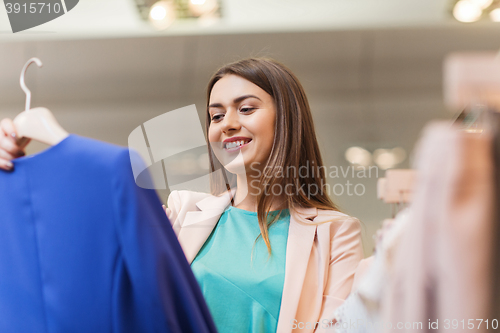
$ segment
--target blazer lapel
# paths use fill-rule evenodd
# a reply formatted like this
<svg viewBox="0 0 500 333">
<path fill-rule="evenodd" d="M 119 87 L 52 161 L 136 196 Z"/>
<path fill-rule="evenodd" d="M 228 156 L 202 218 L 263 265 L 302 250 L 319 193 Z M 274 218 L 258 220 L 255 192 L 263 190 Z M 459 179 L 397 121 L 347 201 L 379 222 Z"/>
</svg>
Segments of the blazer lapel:
<svg viewBox="0 0 500 333">
<path fill-rule="evenodd" d="M 187 212 L 179 232 L 178 240 L 182 247 L 189 263 L 192 262 L 217 223 L 224 210 L 229 204 L 234 193 L 234 189 L 230 192 L 226 192 L 220 196 L 210 196 L 196 203 L 196 206 L 201 210 L 195 211 Z"/>
<path fill-rule="evenodd" d="M 295 320 L 302 288 L 310 256 L 316 233 L 317 226 L 310 221 L 317 215 L 317 208 L 298 208 L 291 214 L 289 231 L 286 252 L 285 276 L 277 332 L 280 333 L 291 332 L 293 320 Z"/>
</svg>

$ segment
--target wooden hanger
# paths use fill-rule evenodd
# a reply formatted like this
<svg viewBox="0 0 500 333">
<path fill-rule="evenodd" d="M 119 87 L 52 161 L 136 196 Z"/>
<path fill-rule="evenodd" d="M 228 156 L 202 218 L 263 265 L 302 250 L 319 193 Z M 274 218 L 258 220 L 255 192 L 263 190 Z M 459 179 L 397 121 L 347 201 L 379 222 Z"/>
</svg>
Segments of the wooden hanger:
<svg viewBox="0 0 500 333">
<path fill-rule="evenodd" d="M 26 94 L 26 100 L 25 111 L 19 114 L 14 120 L 14 124 L 16 128 L 19 138 L 29 138 L 52 146 L 55 145 L 64 139 L 69 135 L 59 124 L 51 112 L 47 108 L 39 107 L 30 110 L 31 94 L 25 83 L 25 74 L 29 65 L 34 62 L 40 67 L 42 67 L 42 62 L 37 58 L 31 58 L 25 65 L 22 70 L 20 81 L 21 87 Z"/>
</svg>

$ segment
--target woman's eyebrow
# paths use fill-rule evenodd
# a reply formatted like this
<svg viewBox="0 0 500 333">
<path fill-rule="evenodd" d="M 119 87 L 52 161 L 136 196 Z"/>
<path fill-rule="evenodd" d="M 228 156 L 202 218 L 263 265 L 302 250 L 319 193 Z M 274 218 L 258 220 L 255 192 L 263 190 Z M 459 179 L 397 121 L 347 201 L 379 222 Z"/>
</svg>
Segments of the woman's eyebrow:
<svg viewBox="0 0 500 333">
<path fill-rule="evenodd" d="M 259 100 L 261 100 L 261 99 L 254 95 L 248 94 L 249 95 L 245 95 L 235 98 L 233 101 L 233 103 L 236 104 L 248 98 L 255 98 Z"/>
<path fill-rule="evenodd" d="M 221 108 L 223 107 L 221 103 L 214 103 L 212 104 L 211 104 L 207 107 L 212 108 Z"/>
<path fill-rule="evenodd" d="M 249 95 L 245 95 L 235 98 L 232 103 L 236 104 L 248 98 L 255 98 L 261 101 L 262 100 L 258 97 L 254 95 L 248 94 Z M 214 103 L 209 105 L 209 108 L 221 108 L 224 106 L 220 103 Z"/>
</svg>

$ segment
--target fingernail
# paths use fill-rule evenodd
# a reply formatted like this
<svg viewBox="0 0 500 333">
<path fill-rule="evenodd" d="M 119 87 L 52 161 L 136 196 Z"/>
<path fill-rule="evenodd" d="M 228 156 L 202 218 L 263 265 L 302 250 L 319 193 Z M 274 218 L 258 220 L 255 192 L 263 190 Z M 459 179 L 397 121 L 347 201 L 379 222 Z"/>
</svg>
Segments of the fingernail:
<svg viewBox="0 0 500 333">
<path fill-rule="evenodd" d="M 16 133 L 14 132 L 12 132 L 11 135 L 15 140 L 17 137 Z"/>
<path fill-rule="evenodd" d="M 13 166 L 14 165 L 10 162 L 8 161 L 7 160 L 6 165 L 8 168 L 12 168 Z"/>
</svg>

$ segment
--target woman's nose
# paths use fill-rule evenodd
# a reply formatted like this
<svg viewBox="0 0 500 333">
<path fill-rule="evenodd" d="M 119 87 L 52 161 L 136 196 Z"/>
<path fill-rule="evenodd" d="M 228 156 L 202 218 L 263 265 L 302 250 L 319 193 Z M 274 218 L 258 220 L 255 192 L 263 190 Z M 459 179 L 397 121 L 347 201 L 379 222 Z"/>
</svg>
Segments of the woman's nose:
<svg viewBox="0 0 500 333">
<path fill-rule="evenodd" d="M 242 127 L 241 126 L 237 112 L 234 110 L 230 110 L 228 111 L 227 111 L 225 116 L 223 120 L 223 124 L 222 131 L 226 133 L 226 132 L 238 130 Z"/>
</svg>

